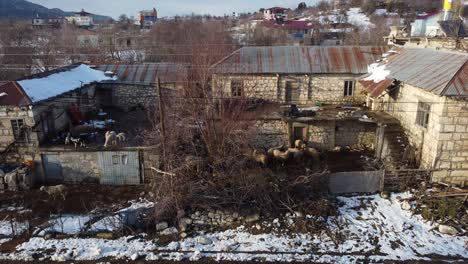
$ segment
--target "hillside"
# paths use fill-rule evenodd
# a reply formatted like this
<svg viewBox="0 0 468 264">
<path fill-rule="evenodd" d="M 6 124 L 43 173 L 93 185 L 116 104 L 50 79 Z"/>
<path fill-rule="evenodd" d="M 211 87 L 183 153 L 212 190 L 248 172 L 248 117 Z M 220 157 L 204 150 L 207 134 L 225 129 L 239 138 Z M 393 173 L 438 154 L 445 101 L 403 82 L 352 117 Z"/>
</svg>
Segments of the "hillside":
<svg viewBox="0 0 468 264">
<path fill-rule="evenodd" d="M 32 3 L 25 0 L 0 0 L 0 19 L 8 19 L 12 18 L 21 19 L 30 19 L 38 16 L 41 17 L 47 17 L 68 16 L 74 13 L 56 8 L 50 9 L 45 7 L 41 5 Z M 95 22 L 99 23 L 100 22 L 112 19 L 111 17 L 98 15 L 93 15 Z"/>
</svg>

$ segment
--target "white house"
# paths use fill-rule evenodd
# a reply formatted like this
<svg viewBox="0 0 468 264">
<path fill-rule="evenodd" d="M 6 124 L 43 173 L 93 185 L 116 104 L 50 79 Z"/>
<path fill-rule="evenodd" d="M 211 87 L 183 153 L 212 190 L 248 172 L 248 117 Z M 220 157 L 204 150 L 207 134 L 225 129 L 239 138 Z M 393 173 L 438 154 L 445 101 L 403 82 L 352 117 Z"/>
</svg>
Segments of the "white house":
<svg viewBox="0 0 468 264">
<path fill-rule="evenodd" d="M 287 16 L 286 14 L 289 9 L 281 7 L 272 7 L 274 8 L 265 9 L 264 12 L 264 20 L 276 20 L 274 21 L 283 20 L 283 21 L 285 20 Z"/>
<path fill-rule="evenodd" d="M 85 12 L 82 8 L 81 12 L 78 12 L 73 15 L 74 16 L 67 17 L 68 22 L 71 23 L 72 23 L 79 27 L 83 27 L 87 28 L 92 27 L 94 23 L 93 19 L 92 14 Z"/>
<path fill-rule="evenodd" d="M 443 13 L 440 11 L 434 11 L 436 12 L 429 13 L 422 15 L 418 16 L 416 20 L 411 25 L 411 37 L 433 37 L 442 35 L 443 33 L 440 26 L 438 22 L 442 20 Z"/>
</svg>

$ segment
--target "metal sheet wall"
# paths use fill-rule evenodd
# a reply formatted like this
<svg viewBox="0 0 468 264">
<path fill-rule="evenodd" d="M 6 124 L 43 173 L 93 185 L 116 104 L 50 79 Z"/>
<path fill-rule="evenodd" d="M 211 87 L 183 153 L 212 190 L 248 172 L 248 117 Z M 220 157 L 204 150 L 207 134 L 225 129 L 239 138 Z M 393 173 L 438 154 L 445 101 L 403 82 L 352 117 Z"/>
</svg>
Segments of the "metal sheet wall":
<svg viewBox="0 0 468 264">
<path fill-rule="evenodd" d="M 107 185 L 136 185 L 141 184 L 139 154 L 137 151 L 110 151 L 106 152 L 98 152 L 98 162 L 100 174 L 100 183 Z"/>
</svg>

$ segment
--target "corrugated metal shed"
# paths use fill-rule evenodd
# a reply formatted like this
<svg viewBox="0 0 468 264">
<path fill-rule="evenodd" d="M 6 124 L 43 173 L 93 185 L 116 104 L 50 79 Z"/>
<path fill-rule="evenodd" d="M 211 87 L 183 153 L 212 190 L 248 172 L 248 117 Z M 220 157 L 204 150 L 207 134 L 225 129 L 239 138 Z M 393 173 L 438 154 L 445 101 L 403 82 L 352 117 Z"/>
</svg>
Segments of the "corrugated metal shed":
<svg viewBox="0 0 468 264">
<path fill-rule="evenodd" d="M 431 49 L 413 48 L 404 48 L 398 50 L 399 54 L 390 55 L 386 64 L 385 70 L 390 72 L 386 79 L 395 79 L 411 85 L 442 96 L 468 96 L 468 54 L 455 52 L 439 51 Z"/>
<path fill-rule="evenodd" d="M 103 71 L 109 71 L 114 73 L 119 79 L 114 82 L 132 84 L 149 85 L 155 83 L 158 77 L 162 83 L 174 83 L 186 81 L 188 72 L 188 65 L 184 64 L 166 63 L 143 63 L 141 64 L 135 64 L 131 65 L 123 64 L 113 64 L 97 65 L 96 69 Z"/>
<path fill-rule="evenodd" d="M 368 65 L 374 62 L 382 56 L 389 48 L 385 46 L 378 46 L 374 47 L 364 46 L 340 46 L 332 47 L 310 46 L 276 46 L 272 47 L 244 47 L 238 50 L 214 66 L 217 73 L 242 73 L 246 74 L 265 73 L 315 74 L 324 73 L 338 73 L 365 74 L 368 70 Z"/>
</svg>

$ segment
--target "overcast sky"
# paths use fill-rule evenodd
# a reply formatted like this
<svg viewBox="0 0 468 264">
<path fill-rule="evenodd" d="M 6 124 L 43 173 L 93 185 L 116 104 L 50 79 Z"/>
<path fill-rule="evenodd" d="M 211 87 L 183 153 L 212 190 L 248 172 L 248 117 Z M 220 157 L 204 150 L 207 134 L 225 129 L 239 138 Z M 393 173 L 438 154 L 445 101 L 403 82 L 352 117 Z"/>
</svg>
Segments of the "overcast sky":
<svg viewBox="0 0 468 264">
<path fill-rule="evenodd" d="M 116 18 L 121 14 L 126 14 L 129 16 L 135 16 L 139 10 L 150 9 L 154 7 L 158 10 L 160 17 L 195 13 L 198 14 L 213 14 L 218 15 L 229 14 L 233 12 L 252 12 L 264 7 L 282 6 L 292 8 L 297 7 L 298 3 L 305 0 L 28 0 L 31 2 L 40 4 L 50 8 L 59 8 L 66 11 L 74 11 L 84 9 L 92 13 L 111 16 Z M 306 0 L 305 2 L 309 5 L 316 2 L 318 0 Z"/>
</svg>

